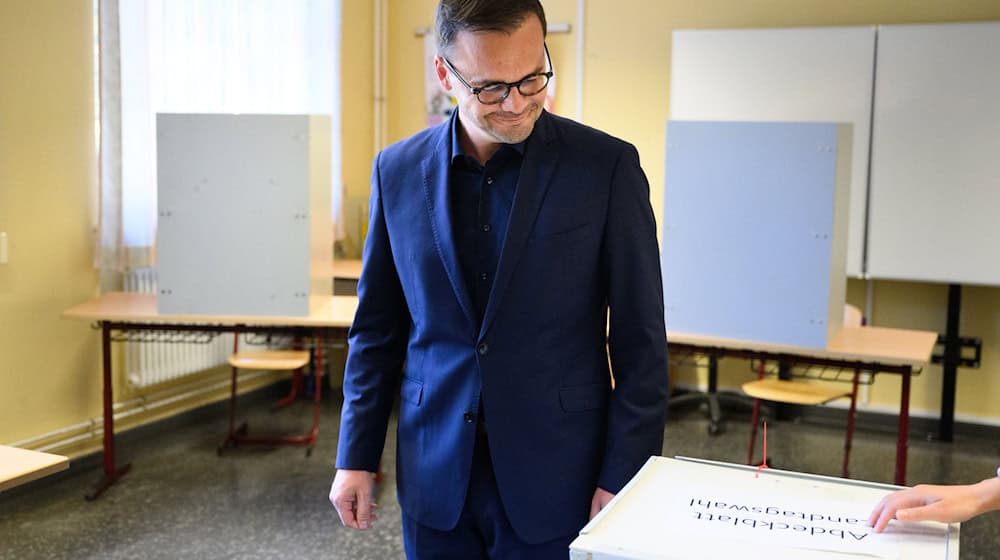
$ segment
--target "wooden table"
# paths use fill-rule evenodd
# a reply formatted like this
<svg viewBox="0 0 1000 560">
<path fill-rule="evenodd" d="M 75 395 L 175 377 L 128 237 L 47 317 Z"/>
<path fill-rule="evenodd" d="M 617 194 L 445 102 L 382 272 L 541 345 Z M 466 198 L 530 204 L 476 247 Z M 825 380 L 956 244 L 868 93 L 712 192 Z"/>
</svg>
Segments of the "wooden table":
<svg viewBox="0 0 1000 560">
<path fill-rule="evenodd" d="M 335 259 L 333 262 L 333 293 L 340 295 L 357 295 L 357 284 L 361 274 L 362 264 L 362 260 L 346 259 Z"/>
<path fill-rule="evenodd" d="M 119 342 L 130 332 L 169 331 L 286 333 L 329 340 L 346 337 L 357 306 L 357 296 L 333 296 L 315 297 L 311 300 L 310 315 L 301 317 L 162 315 L 157 312 L 156 294 L 109 293 L 66 310 L 62 316 L 95 322 L 101 328 L 104 395 L 104 476 L 90 498 L 95 498 L 129 470 L 129 464 L 116 469 L 114 458 L 114 440 L 111 356 L 112 332 L 120 333 Z M 908 444 L 910 383 L 912 374 L 929 363 L 937 337 L 933 332 L 873 327 L 848 327 L 841 330 L 825 350 L 766 344 L 749 341 L 667 332 L 670 351 L 704 354 L 714 360 L 726 356 L 775 361 L 784 365 L 812 365 L 882 373 L 899 374 L 902 379 L 895 470 L 895 484 L 905 484 Z"/>
<path fill-rule="evenodd" d="M 0 491 L 5 490 L 60 471 L 67 469 L 69 465 L 69 459 L 64 456 L 0 445 Z"/>
<path fill-rule="evenodd" d="M 87 499 L 95 499 L 129 471 L 130 464 L 119 467 L 115 465 L 111 342 L 127 341 L 137 333 L 143 336 L 159 333 L 224 333 L 228 332 L 270 334 L 284 334 L 326 341 L 345 338 L 357 306 L 357 298 L 345 296 L 313 296 L 310 301 L 310 312 L 308 316 L 236 316 L 164 315 L 157 312 L 157 294 L 112 292 L 73 307 L 63 312 L 63 317 L 92 321 L 100 328 L 102 341 L 103 395 L 103 476 Z M 321 365 L 321 354 L 318 343 L 314 348 L 315 367 L 319 372 Z"/>
<path fill-rule="evenodd" d="M 360 277 L 362 266 L 362 261 L 359 259 L 335 259 L 333 262 L 333 274 L 334 278 L 340 278 L 350 280 L 358 280 Z"/>
<path fill-rule="evenodd" d="M 894 482 L 899 485 L 905 485 L 908 450 L 909 406 L 912 374 L 930 363 L 937 336 L 935 332 L 875 327 L 844 327 L 828 344 L 826 349 L 814 349 L 687 334 L 667 331 L 669 349 L 675 353 L 694 353 L 708 356 L 712 361 L 727 356 L 740 358 L 773 361 L 785 368 L 801 365 L 867 371 L 874 375 L 880 373 L 898 374 L 902 377 L 898 426 Z M 710 377 L 716 376 L 715 367 L 710 367 Z M 714 390 L 715 380 L 710 379 L 710 390 Z"/>
</svg>

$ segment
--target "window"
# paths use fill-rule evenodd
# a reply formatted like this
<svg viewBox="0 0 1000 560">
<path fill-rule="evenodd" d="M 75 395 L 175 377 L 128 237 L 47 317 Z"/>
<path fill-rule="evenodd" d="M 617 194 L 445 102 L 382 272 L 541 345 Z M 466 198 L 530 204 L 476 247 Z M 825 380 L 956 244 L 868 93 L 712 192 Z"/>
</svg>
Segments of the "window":
<svg viewBox="0 0 1000 560">
<path fill-rule="evenodd" d="M 158 112 L 207 113 L 323 114 L 331 117 L 331 164 L 333 216 L 339 216 L 340 195 L 339 88 L 340 0 L 100 0 L 101 206 L 101 247 L 98 265 L 102 268 L 132 268 L 150 265 L 154 252 L 156 225 L 156 170 L 155 119 Z"/>
</svg>

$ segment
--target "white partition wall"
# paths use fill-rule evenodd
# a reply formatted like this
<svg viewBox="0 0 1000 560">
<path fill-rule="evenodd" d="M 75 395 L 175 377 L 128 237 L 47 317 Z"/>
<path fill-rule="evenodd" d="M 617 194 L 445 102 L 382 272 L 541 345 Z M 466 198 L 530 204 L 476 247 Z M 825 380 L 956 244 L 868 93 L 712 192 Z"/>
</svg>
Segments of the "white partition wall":
<svg viewBox="0 0 1000 560">
<path fill-rule="evenodd" d="M 675 120 L 743 121 L 792 121 L 848 123 L 852 125 L 852 170 L 850 180 L 850 208 L 847 253 L 847 274 L 856 277 L 862 275 L 865 226 L 875 32 L 875 27 L 826 27 L 810 28 L 674 31 L 672 41 L 670 116 Z"/>
<path fill-rule="evenodd" d="M 850 123 L 854 125 L 847 270 L 849 276 L 1000 286 L 1000 228 L 996 227 L 995 209 L 1000 207 L 1000 97 L 1000 21 L 864 27 L 704 30 L 674 31 L 671 74 L 671 119 L 735 121 L 806 121 Z"/>
<path fill-rule="evenodd" d="M 676 121 L 668 122 L 662 236 L 662 260 L 666 323 L 669 331 L 798 347 L 823 348 L 841 326 L 845 293 L 847 202 L 851 168 L 851 133 L 849 125 L 818 123 L 755 123 Z"/>
<path fill-rule="evenodd" d="M 879 27 L 878 68 L 874 115 L 869 250 L 869 272 L 873 277 L 938 282 L 1000 285 L 1000 86 L 1000 23 L 982 23 L 888 26 Z"/>
<path fill-rule="evenodd" d="M 312 279 L 330 271 L 332 256 L 332 229 L 328 194 L 323 198 L 324 185 L 311 180 L 310 142 L 310 116 L 298 115 L 159 114 L 157 121 L 159 311 L 165 313 L 228 315 L 308 315 L 310 294 L 318 285 L 331 289 L 329 276 L 315 283 Z M 324 236 L 328 246 L 311 251 L 311 245 L 324 244 Z M 326 205 L 313 204 L 314 197 L 326 200 Z"/>
</svg>

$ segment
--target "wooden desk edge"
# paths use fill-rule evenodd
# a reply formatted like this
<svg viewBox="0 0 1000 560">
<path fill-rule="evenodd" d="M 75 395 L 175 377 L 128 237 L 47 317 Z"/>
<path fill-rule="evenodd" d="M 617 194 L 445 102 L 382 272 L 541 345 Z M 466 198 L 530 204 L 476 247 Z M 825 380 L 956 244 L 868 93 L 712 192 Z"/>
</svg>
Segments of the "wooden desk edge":
<svg viewBox="0 0 1000 560">
<path fill-rule="evenodd" d="M 360 277 L 363 262 L 359 259 L 334 259 L 332 270 L 332 274 L 335 279 L 352 280 L 357 281 Z"/>
<path fill-rule="evenodd" d="M 64 456 L 6 446 L 0 446 L 0 456 L 4 458 L 2 470 L 0 470 L 0 491 L 4 490 L 68 469 L 70 460 Z M 16 471 L 7 471 L 13 463 L 20 469 Z"/>
<path fill-rule="evenodd" d="M 667 336 L 668 343 L 729 350 L 741 350 L 807 357 L 826 358 L 841 361 L 853 361 L 878 363 L 883 365 L 923 367 L 930 363 L 937 336 L 935 332 L 881 327 L 844 327 L 832 338 L 825 349 L 801 347 L 668 331 Z"/>
<path fill-rule="evenodd" d="M 197 315 L 160 315 L 157 310 L 155 294 L 119 292 L 108 292 L 67 309 L 60 314 L 63 318 L 94 321 L 110 321 L 128 323 L 161 324 L 231 325 L 282 326 L 290 325 L 308 327 L 350 328 L 357 305 L 357 296 L 312 296 L 310 303 L 310 315 L 304 316 Z"/>
</svg>

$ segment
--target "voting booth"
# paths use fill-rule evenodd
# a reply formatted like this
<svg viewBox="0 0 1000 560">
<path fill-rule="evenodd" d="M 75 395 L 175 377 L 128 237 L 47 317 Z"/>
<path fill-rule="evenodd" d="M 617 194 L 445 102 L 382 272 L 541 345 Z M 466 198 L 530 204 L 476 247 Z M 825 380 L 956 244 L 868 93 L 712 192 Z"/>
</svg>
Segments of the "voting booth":
<svg viewBox="0 0 1000 560">
<path fill-rule="evenodd" d="M 308 316 L 310 295 L 331 295 L 333 238 L 330 184 L 329 117 L 296 115 L 169 114 L 157 114 L 158 226 L 157 237 L 159 284 L 158 312 L 166 314 Z"/>
<path fill-rule="evenodd" d="M 585 527 L 569 547 L 572 560 L 625 560 L 752 559 L 843 560 L 863 558 L 923 560 L 957 560 L 959 556 L 959 524 L 892 522 L 882 534 L 866 526 L 868 517 L 878 500 L 899 487 L 843 479 L 693 459 L 652 457 L 622 491 Z"/>
<path fill-rule="evenodd" d="M 841 328 L 846 289 L 847 220 L 851 163 L 851 126 L 837 123 L 673 121 L 668 121 L 662 234 L 662 265 L 666 324 L 669 331 L 786 346 L 825 349 Z"/>
</svg>

